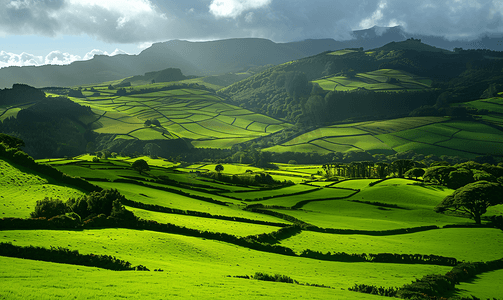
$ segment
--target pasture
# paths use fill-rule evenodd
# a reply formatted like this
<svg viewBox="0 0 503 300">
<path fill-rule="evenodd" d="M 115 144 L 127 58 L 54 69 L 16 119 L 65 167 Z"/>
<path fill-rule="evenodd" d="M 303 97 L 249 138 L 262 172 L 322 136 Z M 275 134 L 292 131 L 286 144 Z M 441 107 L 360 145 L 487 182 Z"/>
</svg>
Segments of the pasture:
<svg viewBox="0 0 503 300">
<path fill-rule="evenodd" d="M 441 255 L 467 261 L 486 261 L 503 257 L 503 236 L 500 230 L 492 228 L 444 228 L 418 232 L 375 236 L 363 234 L 341 234 L 317 232 L 306 230 L 279 239 L 277 245 L 292 249 L 296 255 L 285 255 L 256 250 L 216 239 L 153 231 L 118 228 L 97 228 L 80 230 L 1 230 L 0 241 L 20 246 L 63 247 L 85 254 L 108 255 L 148 267 L 151 271 L 111 271 L 103 269 L 13 258 L 0 256 L 2 281 L 0 288 L 9 298 L 46 299 L 56 296 L 79 299 L 117 296 L 138 299 L 155 296 L 177 299 L 192 297 L 204 299 L 222 298 L 305 299 L 385 299 L 379 296 L 358 293 L 347 290 L 358 283 L 386 287 L 400 287 L 428 274 L 446 274 L 452 267 L 436 265 L 363 262 L 355 263 L 322 260 L 297 256 L 307 249 L 322 252 L 424 254 Z M 168 213 L 147 208 L 125 207 L 141 219 L 172 224 L 201 232 L 205 231 L 250 238 L 273 233 L 292 222 L 284 219 L 285 214 L 317 227 L 373 231 L 408 228 L 429 225 L 472 224 L 470 219 L 434 213 L 433 207 L 454 191 L 440 186 L 420 186 L 407 179 L 389 179 L 369 187 L 373 179 L 356 179 L 337 182 L 315 182 L 276 188 L 234 186 L 208 178 L 195 176 L 193 170 L 212 171 L 216 165 L 199 163 L 183 167 L 162 159 L 149 159 L 152 170 L 141 175 L 130 168 L 135 159 L 120 157 L 92 162 L 92 156 L 86 155 L 70 159 L 40 160 L 58 169 L 100 180 L 90 181 L 103 188 L 115 188 L 129 200 L 179 210 Z M 53 184 L 63 190 L 52 180 L 2 162 L 3 186 L 14 181 L 19 192 L 12 200 L 13 210 L 3 204 L 0 209 L 5 217 L 26 217 L 33 208 L 33 204 L 24 208 L 28 187 Z M 320 166 L 278 164 L 279 170 L 269 170 L 275 176 L 306 179 L 320 170 Z M 480 290 L 499 279 L 498 272 L 483 273 L 473 282 L 460 285 L 459 293 L 479 295 L 497 295 L 489 291 L 484 293 Z M 257 272 L 286 275 L 302 283 L 324 285 L 330 288 L 254 280 L 232 277 L 250 275 Z M 245 165 L 224 164 L 224 174 L 242 174 L 252 167 Z M 264 211 L 250 211 L 243 209 L 249 204 L 264 204 Z M 154 181 L 158 173 L 175 181 L 165 183 Z M 299 209 L 267 208 L 267 205 L 290 207 L 297 205 Z M 219 204 L 202 200 L 200 196 L 223 202 Z M 134 177 L 137 184 L 118 181 Z M 267 211 L 281 213 L 276 217 L 262 212 Z M 187 211 L 206 213 L 206 218 Z M 253 172 L 265 171 L 254 167 Z M 23 216 L 16 211 L 26 211 Z"/>
<path fill-rule="evenodd" d="M 108 89 L 106 85 L 91 86 L 100 96 L 91 96 L 88 91 L 85 98 L 69 98 L 73 101 L 81 105 L 89 106 L 98 117 L 89 123 L 96 133 L 116 134 L 116 139 L 157 140 L 185 138 L 192 142 L 195 147 L 206 148 L 230 148 L 235 144 L 270 134 L 291 126 L 290 124 L 226 103 L 212 92 L 204 89 L 192 88 L 180 88 L 169 90 L 159 90 L 170 84 L 161 84 L 140 85 L 128 88 L 128 91 L 140 91 L 146 88 L 151 89 L 151 92 L 119 96 L 116 89 Z M 144 125 L 146 120 L 157 120 L 160 124 Z"/>
<path fill-rule="evenodd" d="M 427 155 L 449 155 L 470 158 L 480 155 L 501 155 L 501 148 L 503 144 L 503 138 L 500 131 L 484 123 L 473 121 L 459 121 L 441 117 L 407 117 L 398 119 L 379 121 L 372 121 L 335 125 L 316 129 L 303 134 L 283 143 L 264 149 L 271 152 L 286 152 L 290 151 L 327 153 L 332 152 L 366 151 L 372 154 L 383 154 L 388 155 L 398 152 L 404 152 L 410 150 Z"/>
<path fill-rule="evenodd" d="M 416 76 L 407 72 L 403 71 L 388 69 L 381 69 L 379 70 L 357 74 L 353 77 L 338 76 L 326 77 L 313 81 L 313 83 L 317 83 L 322 89 L 329 91 L 349 91 L 361 88 L 374 91 L 384 91 L 419 90 L 431 88 L 432 81 L 428 78 Z M 357 51 L 354 50 L 340 50 L 335 52 L 329 53 L 329 55 L 343 55 Z"/>
<path fill-rule="evenodd" d="M 0 159 L 0 217 L 11 217 L 28 218 L 33 211 L 38 200 L 42 200 L 46 197 L 51 198 L 65 200 L 69 198 L 76 198 L 84 194 L 79 189 L 59 184 L 53 180 L 23 167 L 13 164 Z"/>
</svg>

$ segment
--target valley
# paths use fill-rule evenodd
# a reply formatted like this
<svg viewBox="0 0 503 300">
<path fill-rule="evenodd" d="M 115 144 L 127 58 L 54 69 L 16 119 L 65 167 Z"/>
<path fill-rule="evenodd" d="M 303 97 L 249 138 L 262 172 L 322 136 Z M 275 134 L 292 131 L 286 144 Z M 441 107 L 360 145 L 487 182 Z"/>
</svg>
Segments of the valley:
<svg viewBox="0 0 503 300">
<path fill-rule="evenodd" d="M 374 49 L 347 48 L 302 56 L 289 47 L 293 60 L 278 63 L 280 55 L 241 72 L 184 74 L 178 69 L 166 69 L 104 82 L 90 83 L 88 79 L 72 86 L 35 88 L 20 83 L 0 91 L 0 277 L 0 298 L 11 299 L 96 298 L 245 299 L 468 299 L 501 298 L 503 290 L 499 282 L 503 265 L 503 147 L 501 74 L 479 52 L 456 53 L 423 44 L 418 40 L 411 39 Z M 158 55 L 169 46 L 178 51 L 189 48 L 189 43 L 156 44 L 144 52 Z M 487 77 L 482 81 L 472 82 L 468 92 L 465 84 L 481 74 Z M 184 55 L 197 62 L 197 50 Z"/>
</svg>

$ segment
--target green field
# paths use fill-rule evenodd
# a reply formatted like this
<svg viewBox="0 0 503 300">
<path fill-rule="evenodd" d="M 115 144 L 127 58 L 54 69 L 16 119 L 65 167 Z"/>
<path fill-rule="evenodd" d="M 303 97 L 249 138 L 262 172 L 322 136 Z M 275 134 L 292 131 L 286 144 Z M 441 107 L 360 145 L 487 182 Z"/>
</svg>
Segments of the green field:
<svg viewBox="0 0 503 300">
<path fill-rule="evenodd" d="M 374 91 L 388 91 L 411 90 L 420 90 L 430 88 L 432 81 L 428 78 L 416 76 L 412 74 L 403 71 L 388 69 L 381 69 L 375 71 L 357 74 L 352 79 L 344 76 L 339 76 L 327 77 L 322 79 L 314 80 L 313 83 L 317 83 L 322 89 L 329 91 L 347 91 L 354 90 L 358 88 L 363 88 Z M 331 55 L 344 55 L 348 53 L 357 52 L 353 50 L 341 50 L 334 52 L 328 54 Z"/>
<path fill-rule="evenodd" d="M 138 299 L 154 297 L 176 299 L 191 297 L 202 299 L 241 298 L 287 299 L 384 299 L 384 297 L 347 291 L 356 283 L 388 287 L 399 287 L 428 274 L 446 274 L 452 267 L 418 264 L 380 263 L 353 263 L 337 262 L 269 253 L 213 239 L 144 230 L 117 228 L 97 228 L 80 230 L 1 230 L 0 241 L 22 246 L 63 247 L 85 254 L 110 255 L 130 262 L 147 266 L 151 272 L 129 271 L 110 271 L 103 269 L 5 257 L 0 257 L 1 292 L 9 299 L 50 299 L 56 296 L 77 299 L 119 297 Z M 92 156 L 84 155 L 70 159 L 52 159 L 39 161 L 72 174 L 101 180 L 91 182 L 101 187 L 116 189 L 129 200 L 180 210 L 170 213 L 125 206 L 141 219 L 172 224 L 201 232 L 206 231 L 244 237 L 276 232 L 280 226 L 262 225 L 266 222 L 293 224 L 280 217 L 244 210 L 248 203 L 291 207 L 302 201 L 301 209 L 266 209 L 288 215 L 317 227 L 375 231 L 408 228 L 429 225 L 472 224 L 470 219 L 434 213 L 433 207 L 454 191 L 441 186 L 412 184 L 412 180 L 394 178 L 369 186 L 376 179 L 358 179 L 300 184 L 269 190 L 256 186 L 235 186 L 193 174 L 197 171 L 214 171 L 215 164 L 198 163 L 183 166 L 161 159 L 147 159 L 152 170 L 141 175 L 131 169 L 131 163 L 140 158 L 121 157 L 92 162 Z M 322 252 L 424 254 L 434 254 L 469 261 L 487 261 L 503 257 L 503 236 L 500 230 L 492 228 L 444 228 L 413 233 L 376 236 L 361 234 L 343 234 L 323 233 L 304 230 L 297 234 L 278 241 L 278 245 L 290 248 L 298 254 L 307 249 Z M 0 207 L 4 217 L 28 217 L 34 206 L 34 193 L 41 194 L 43 187 L 63 200 L 81 195 L 81 191 L 59 185 L 53 180 L 1 160 L 2 188 Z M 497 295 L 498 289 L 487 288 L 501 277 L 499 271 L 480 274 L 473 282 L 460 284 L 458 293 L 489 296 Z M 275 176 L 308 180 L 322 168 L 318 165 L 277 164 L 278 170 L 267 170 Z M 251 275 L 256 272 L 287 275 L 301 283 L 325 285 L 329 288 L 252 280 L 233 277 Z M 248 169 L 258 173 L 265 170 L 246 165 L 223 164 L 225 174 L 244 174 Z M 176 181 L 171 185 L 152 181 L 159 174 Z M 135 178 L 137 184 L 112 181 L 125 178 Z M 224 202 L 220 204 L 200 200 L 197 195 Z M 19 191 L 8 198 L 4 192 L 8 188 Z M 185 211 L 208 213 L 207 217 L 194 216 Z M 161 188 L 173 189 L 178 192 L 165 191 Z M 501 213 L 496 206 L 491 212 Z M 40 187 L 32 193 L 30 187 Z M 398 205 L 394 209 L 383 205 Z M 243 200 L 269 198 L 256 201 Z M 239 201 L 226 196 L 238 197 Z M 370 202 L 358 203 L 353 200 Z"/>
<path fill-rule="evenodd" d="M 78 189 L 59 184 L 53 180 L 23 167 L 13 164 L 0 159 L 0 183 L 1 217 L 12 217 L 27 218 L 34 209 L 37 201 L 42 200 L 46 197 L 66 200 L 69 198 L 76 198 L 84 193 Z"/>
<path fill-rule="evenodd" d="M 309 249 L 323 252 L 370 253 L 389 253 L 391 248 L 393 253 L 408 254 L 439 255 L 467 261 L 488 261 L 503 258 L 503 236 L 499 229 L 481 228 L 474 229 L 468 228 L 460 229 L 452 228 L 450 229 L 442 229 L 399 235 L 384 236 L 350 235 L 330 234 L 314 232 L 304 232 L 291 238 L 281 241 L 282 245 L 293 249 L 300 253 L 305 249 Z M 484 243 L 488 239 L 493 240 L 490 244 Z"/>
<path fill-rule="evenodd" d="M 366 151 L 372 154 L 380 153 L 385 155 L 412 150 L 417 153 L 428 155 L 433 154 L 438 156 L 448 155 L 472 158 L 479 155 L 501 155 L 501 148 L 503 144 L 503 137 L 500 131 L 488 125 L 474 121 L 455 121 L 440 117 L 409 117 L 399 119 L 380 121 L 372 121 L 328 126 L 305 133 L 281 144 L 264 149 L 271 152 L 313 152 L 324 153 L 333 152 Z"/>
<path fill-rule="evenodd" d="M 355 283 L 376 284 L 383 286 L 397 286 L 402 285 L 426 274 L 447 272 L 451 267 L 419 265 L 384 264 L 376 263 L 345 263 L 321 261 L 260 252 L 224 243 L 177 235 L 122 229 L 102 229 L 79 231 L 3 231 L 0 241 L 8 241 L 17 240 L 16 245 L 59 246 L 79 250 L 80 252 L 99 254 L 111 253 L 134 264 L 144 264 L 152 269 L 160 268 L 166 271 L 161 273 L 164 286 L 173 286 L 172 293 L 180 293 L 179 297 L 186 294 L 193 287 L 202 283 L 208 291 L 222 295 L 237 285 L 241 286 L 238 290 L 245 295 L 253 295 L 258 292 L 272 299 L 277 293 L 282 294 L 287 290 L 288 299 L 299 299 L 309 294 L 296 295 L 293 291 L 303 288 L 282 283 L 272 283 L 256 286 L 256 281 L 229 279 L 224 276 L 245 275 L 260 272 L 286 274 L 301 282 L 323 284 L 331 286 L 336 290 L 312 287 L 307 290 L 312 290 L 319 299 L 326 297 L 362 299 L 367 295 L 345 291 Z M 109 287 L 104 290 L 119 292 L 120 287 L 120 294 L 127 295 L 133 291 L 128 289 L 124 290 L 120 286 L 127 280 L 115 276 L 107 279 Z M 155 283 L 158 279 L 155 272 L 125 272 L 125 274 L 139 274 L 129 279 L 140 285 L 133 290 L 145 289 L 144 279 L 132 279 L 147 276 Z M 196 296 L 207 298 L 199 289 L 194 289 L 192 293 Z M 9 266 L 19 264 L 17 259 L 6 259 Z M 15 295 L 22 293 L 23 289 L 7 288 Z M 51 266 L 45 273 L 52 272 L 69 275 L 69 271 L 63 272 L 54 271 Z M 91 268 L 80 267 L 76 268 L 91 271 Z M 370 299 L 379 299 L 374 296 L 366 296 Z M 94 290 L 99 295 L 105 291 Z M 68 293 L 65 288 L 59 293 Z M 9 268 L 3 272 L 9 275 Z M 152 290 L 152 281 L 148 285 Z M 64 285 L 60 282 L 56 288 Z M 261 290 L 268 287 L 273 290 Z M 108 275 L 109 271 L 101 271 Z M 27 283 L 18 282 L 22 286 Z M 49 286 L 49 291 L 55 287 Z M 89 274 L 87 276 L 98 276 Z"/>
<path fill-rule="evenodd" d="M 185 138 L 190 139 L 195 147 L 204 148 L 230 148 L 235 144 L 273 133 L 291 126 L 283 121 L 278 120 L 246 110 L 224 102 L 212 92 L 206 90 L 189 88 L 150 92 L 124 96 L 115 95 L 116 90 L 108 90 L 106 86 L 93 86 L 100 93 L 100 97 L 76 98 L 70 99 L 81 105 L 89 106 L 98 117 L 90 124 L 96 133 L 117 134 L 117 139 L 157 140 Z M 135 86 L 132 90 L 163 88 L 166 84 L 143 85 Z M 160 126 L 145 126 L 144 122 L 149 119 L 155 119 L 160 122 Z M 10 115 L 9 109 L 4 115 Z"/>
</svg>

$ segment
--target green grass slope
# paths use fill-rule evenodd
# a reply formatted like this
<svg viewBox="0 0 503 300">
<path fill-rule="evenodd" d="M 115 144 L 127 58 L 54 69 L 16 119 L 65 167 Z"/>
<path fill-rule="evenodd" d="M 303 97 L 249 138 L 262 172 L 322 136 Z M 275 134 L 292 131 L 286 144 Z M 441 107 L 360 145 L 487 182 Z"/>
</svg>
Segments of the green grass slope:
<svg viewBox="0 0 503 300">
<path fill-rule="evenodd" d="M 498 156 L 502 155 L 503 136 L 501 131 L 482 122 L 452 120 L 442 117 L 408 117 L 404 118 L 379 121 L 373 121 L 343 124 L 319 128 L 296 137 L 279 145 L 274 146 L 264 149 L 271 152 L 315 152 L 322 153 L 335 152 L 366 151 L 372 154 L 382 153 L 387 155 L 412 150 L 417 153 L 428 155 L 433 154 L 438 156 L 445 155 L 459 156 L 470 158 L 480 155 L 493 155 Z"/>
<path fill-rule="evenodd" d="M 69 198 L 75 198 L 83 194 L 83 192 L 75 188 L 59 184 L 54 180 L 45 176 L 33 172 L 28 169 L 11 163 L 4 160 L 0 159 L 0 197 L 1 217 L 12 217 L 27 218 L 34 209 L 37 201 L 42 200 L 46 197 L 66 200 Z"/>
<path fill-rule="evenodd" d="M 75 102 L 81 105 L 89 106 L 100 117 L 90 125 L 98 133 L 115 134 L 117 139 L 158 140 L 182 138 L 192 140 L 192 144 L 196 147 L 229 148 L 235 144 L 273 133 L 290 126 L 289 124 L 233 105 L 224 103 L 222 99 L 208 90 L 193 88 L 175 89 L 162 91 L 158 89 L 171 85 L 164 83 L 159 84 L 140 85 L 128 89 L 139 91 L 143 89 L 151 89 L 151 92 L 121 96 L 116 95 L 117 89 L 108 89 L 106 85 L 93 86 L 83 92 L 85 98 L 70 98 Z M 160 122 L 160 126 L 144 126 L 145 121 L 155 119 Z"/>
<path fill-rule="evenodd" d="M 301 282 L 324 284 L 335 288 L 334 290 L 314 287 L 309 289 L 320 299 L 332 298 L 363 299 L 380 299 L 376 297 L 347 291 L 354 283 L 373 284 L 390 287 L 402 285 L 426 274 L 447 272 L 451 267 L 420 265 L 410 265 L 371 263 L 349 263 L 318 261 L 310 259 L 278 255 L 255 251 L 225 243 L 178 235 L 122 229 L 104 229 L 100 230 L 70 231 L 3 231 L 0 241 L 11 241 L 16 240 L 15 245 L 59 246 L 78 250 L 82 253 L 92 253 L 97 254 L 114 253 L 118 258 L 130 261 L 133 264 L 142 264 L 152 269 L 159 268 L 166 270 L 162 274 L 164 285 L 158 287 L 166 294 L 166 285 L 186 297 L 191 294 L 207 299 L 227 293 L 226 298 L 237 289 L 247 298 L 257 295 L 256 289 L 263 290 L 259 293 L 271 299 L 275 296 L 287 299 L 314 298 L 305 294 L 297 295 L 291 291 L 304 290 L 298 286 L 281 283 L 258 283 L 252 280 L 227 278 L 226 275 L 252 275 L 256 272 L 285 274 Z M 146 280 L 140 278 L 147 276 L 156 282 L 156 272 L 129 272 L 129 274 L 139 274 L 129 279 L 138 278 L 138 289 L 145 289 Z M 117 285 L 116 292 L 123 281 L 114 275 L 112 280 L 108 279 L 108 285 Z M 199 289 L 193 289 L 198 285 L 204 285 L 206 293 L 211 291 L 212 297 L 200 293 Z M 152 282 L 147 285 L 152 289 Z"/>
<path fill-rule="evenodd" d="M 360 73 L 356 74 L 354 77 L 338 76 L 330 76 L 311 81 L 317 84 L 323 89 L 327 91 L 348 91 L 363 88 L 374 91 L 407 91 L 427 89 L 431 87 L 432 82 L 430 79 L 413 75 L 404 71 L 388 69 L 380 69 L 375 71 Z M 341 51 L 336 51 L 337 54 L 331 53 L 331 55 L 343 55 Z M 343 54 L 351 53 L 349 51 Z"/>
</svg>

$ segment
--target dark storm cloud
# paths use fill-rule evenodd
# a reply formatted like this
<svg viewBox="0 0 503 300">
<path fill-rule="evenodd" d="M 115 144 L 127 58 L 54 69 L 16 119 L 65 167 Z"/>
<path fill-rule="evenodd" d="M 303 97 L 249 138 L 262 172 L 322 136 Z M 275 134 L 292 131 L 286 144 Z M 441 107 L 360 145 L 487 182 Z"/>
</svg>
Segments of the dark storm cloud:
<svg viewBox="0 0 503 300">
<path fill-rule="evenodd" d="M 442 1 L 422 0 L 411 1 L 397 0 L 371 0 L 363 1 L 317 0 L 310 1 L 290 0 L 198 0 L 172 1 L 150 0 L 58 0 L 0 0 L 0 6 L 4 8 L 0 12 L 0 35 L 35 34 L 49 36 L 86 34 L 107 42 L 130 43 L 176 39 L 203 40 L 236 37 L 263 37 L 278 41 L 290 41 L 311 38 L 324 38 L 349 39 L 351 30 L 363 29 L 374 26 L 389 26 L 402 25 L 407 32 L 442 36 L 450 39 L 465 38 L 474 38 L 483 33 L 503 33 L 503 23 L 502 19 L 503 5 L 500 0 L 446 0 Z"/>
</svg>

